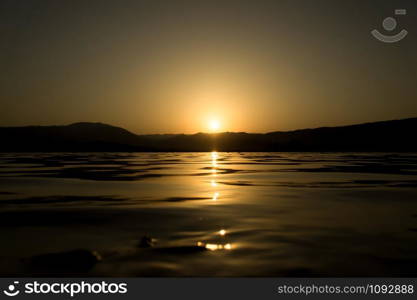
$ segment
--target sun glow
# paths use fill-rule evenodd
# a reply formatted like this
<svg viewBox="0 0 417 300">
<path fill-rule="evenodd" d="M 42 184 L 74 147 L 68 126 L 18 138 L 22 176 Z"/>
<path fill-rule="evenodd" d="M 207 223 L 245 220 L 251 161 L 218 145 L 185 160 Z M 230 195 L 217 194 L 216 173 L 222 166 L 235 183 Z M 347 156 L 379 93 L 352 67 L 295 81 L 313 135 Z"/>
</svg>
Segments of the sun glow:
<svg viewBox="0 0 417 300">
<path fill-rule="evenodd" d="M 209 127 L 210 131 L 215 132 L 219 131 L 219 130 L 221 126 L 220 122 L 218 120 L 214 119 L 209 122 Z"/>
</svg>

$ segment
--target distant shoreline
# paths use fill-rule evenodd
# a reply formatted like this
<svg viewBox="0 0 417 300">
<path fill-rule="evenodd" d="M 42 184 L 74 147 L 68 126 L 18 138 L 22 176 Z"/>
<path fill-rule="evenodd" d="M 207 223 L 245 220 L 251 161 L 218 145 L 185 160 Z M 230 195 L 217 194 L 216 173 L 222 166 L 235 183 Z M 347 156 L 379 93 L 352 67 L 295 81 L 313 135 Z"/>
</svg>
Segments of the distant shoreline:
<svg viewBox="0 0 417 300">
<path fill-rule="evenodd" d="M 305 129 L 283 132 L 273 132 L 261 134 L 253 133 L 237 133 L 229 132 L 212 134 L 204 133 L 191 134 L 143 135 L 137 135 L 122 128 L 100 123 L 77 123 L 65 126 L 37 126 L 15 127 L 0 127 L 1 152 L 60 152 L 170 152 L 210 152 L 214 151 L 223 152 L 315 152 L 331 153 L 344 152 L 389 152 L 410 153 L 417 152 L 417 140 L 414 136 L 417 131 L 417 118 L 409 118 L 409 119 L 386 121 L 345 126 L 331 127 L 324 127 L 313 129 Z"/>
</svg>

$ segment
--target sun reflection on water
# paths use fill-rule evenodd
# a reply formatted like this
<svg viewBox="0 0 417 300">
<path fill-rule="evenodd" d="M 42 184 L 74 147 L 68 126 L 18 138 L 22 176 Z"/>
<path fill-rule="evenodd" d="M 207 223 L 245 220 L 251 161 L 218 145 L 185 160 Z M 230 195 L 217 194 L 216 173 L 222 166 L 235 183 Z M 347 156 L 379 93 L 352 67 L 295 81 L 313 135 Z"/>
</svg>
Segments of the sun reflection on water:
<svg viewBox="0 0 417 300">
<path fill-rule="evenodd" d="M 197 246 L 205 248 L 212 251 L 221 250 L 232 250 L 233 247 L 231 243 L 225 243 L 224 244 L 224 239 L 227 233 L 226 229 L 221 229 L 214 233 L 218 236 L 219 234 L 223 243 L 215 243 L 211 242 L 207 243 L 200 241 L 197 242 Z M 211 158 L 211 175 L 213 178 L 209 181 L 213 191 L 212 201 L 217 201 L 220 195 L 218 188 L 218 184 L 214 177 L 218 177 L 217 171 L 218 165 L 217 161 L 219 157 L 218 152 L 214 151 L 210 152 Z"/>
<path fill-rule="evenodd" d="M 212 151 L 211 154 L 211 158 L 212 176 L 215 177 L 217 176 L 217 166 L 218 168 L 217 160 L 219 156 L 218 152 L 214 151 Z M 213 197 L 212 199 L 213 201 L 217 201 L 218 196 L 219 198 L 219 193 L 218 191 L 214 191 Z M 211 186 L 215 188 L 218 186 L 218 185 L 215 179 L 212 179 L 211 182 Z"/>
<path fill-rule="evenodd" d="M 218 167 L 217 160 L 219 155 L 218 154 L 216 151 L 212 151 L 211 154 L 212 161 L 211 163 L 213 168 L 217 168 Z"/>
<path fill-rule="evenodd" d="M 215 160 L 218 158 L 218 152 L 216 151 L 212 151 L 211 154 L 212 159 Z"/>
<path fill-rule="evenodd" d="M 205 243 L 201 242 L 197 242 L 197 246 L 202 247 L 204 247 L 209 250 L 213 251 L 220 250 L 232 250 L 233 247 L 232 244 L 228 243 L 224 244 Z"/>
</svg>

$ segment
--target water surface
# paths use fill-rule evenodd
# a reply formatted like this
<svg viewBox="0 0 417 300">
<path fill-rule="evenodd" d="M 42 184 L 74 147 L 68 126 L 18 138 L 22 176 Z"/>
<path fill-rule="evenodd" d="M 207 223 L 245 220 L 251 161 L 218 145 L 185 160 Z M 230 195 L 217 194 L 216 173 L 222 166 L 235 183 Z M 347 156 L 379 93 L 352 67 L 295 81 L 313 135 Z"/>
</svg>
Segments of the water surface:
<svg viewBox="0 0 417 300">
<path fill-rule="evenodd" d="M 301 153 L 213 153 L 96 153 L 0 154 L 0 276 L 32 275 L 37 273 L 27 267 L 27 260 L 36 255 L 82 249 L 97 251 L 103 259 L 81 275 L 90 276 L 417 276 L 417 154 L 379 154 L 349 153 L 323 154 Z M 152 247 L 144 248 L 140 241 L 145 235 L 152 239 Z M 69 275 L 62 269 L 62 275 Z"/>
</svg>

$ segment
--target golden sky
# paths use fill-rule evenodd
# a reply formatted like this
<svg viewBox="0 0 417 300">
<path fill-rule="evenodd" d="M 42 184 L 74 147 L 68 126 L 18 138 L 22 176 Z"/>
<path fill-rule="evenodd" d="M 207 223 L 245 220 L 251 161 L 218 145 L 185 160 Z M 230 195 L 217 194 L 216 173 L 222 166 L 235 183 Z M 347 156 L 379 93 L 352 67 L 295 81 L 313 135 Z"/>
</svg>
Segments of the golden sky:
<svg viewBox="0 0 417 300">
<path fill-rule="evenodd" d="M 379 28 L 384 17 L 389 16 L 399 4 L 387 1 L 377 7 L 369 1 L 190 1 L 77 1 L 5 1 L 0 12 L 0 30 L 1 34 L 0 63 L 2 70 L 0 77 L 0 126 L 43 125 L 59 125 L 82 121 L 101 122 L 123 127 L 136 133 L 190 133 L 211 131 L 234 131 L 263 132 L 411 117 L 417 115 L 417 75 L 416 38 L 409 38 L 396 45 L 386 45 L 371 38 L 369 30 Z M 415 28 L 416 18 L 403 18 L 398 22 L 402 27 Z M 411 11 L 417 6 L 415 1 L 399 1 Z"/>
</svg>

